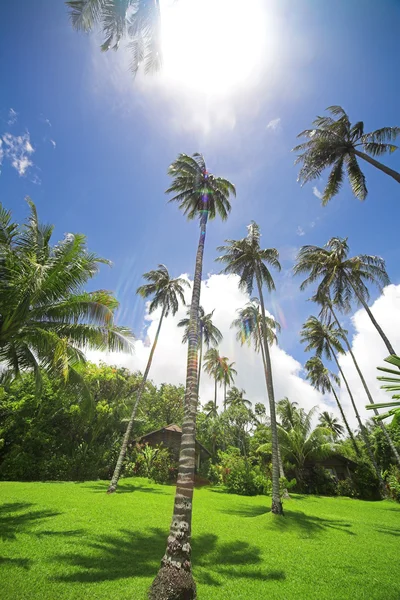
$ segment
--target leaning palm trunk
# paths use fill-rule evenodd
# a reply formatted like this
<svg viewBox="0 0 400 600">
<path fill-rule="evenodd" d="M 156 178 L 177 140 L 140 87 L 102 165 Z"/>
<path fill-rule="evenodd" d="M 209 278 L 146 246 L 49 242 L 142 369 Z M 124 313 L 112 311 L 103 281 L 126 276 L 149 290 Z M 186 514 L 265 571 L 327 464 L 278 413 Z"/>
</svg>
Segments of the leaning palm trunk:
<svg viewBox="0 0 400 600">
<path fill-rule="evenodd" d="M 134 404 L 130 419 L 124 436 L 120 452 L 111 481 L 107 491 L 108 494 L 112 493 L 116 491 L 127 449 L 135 418 L 138 406 L 146 384 L 148 375 L 150 370 L 154 354 L 157 344 L 165 312 L 165 308 L 164 306 L 160 319 L 156 334 L 146 367 L 137 395 L 135 404 Z"/>
<path fill-rule="evenodd" d="M 202 266 L 208 213 L 204 210 L 200 222 L 200 237 L 197 252 L 189 323 L 186 387 L 182 433 L 175 501 L 171 526 L 166 551 L 161 562 L 161 567 L 149 591 L 149 599 L 154 600 L 191 600 L 196 598 L 196 586 L 192 575 L 191 558 L 191 526 L 195 463 L 195 436 L 197 401 L 198 355 L 198 319 L 202 274 Z"/>
<path fill-rule="evenodd" d="M 332 314 L 336 322 L 344 340 L 350 354 L 363 386 L 369 400 L 369 403 L 373 405 L 374 403 L 373 399 L 365 380 L 357 362 L 354 355 L 347 337 L 342 329 L 339 321 L 331 303 L 329 305 Z M 383 434 L 387 441 L 398 464 L 400 465 L 400 457 L 394 444 L 383 422 L 381 421 L 377 421 L 382 430 Z M 379 414 L 378 410 L 374 408 L 374 412 L 377 417 Z"/>
<path fill-rule="evenodd" d="M 283 510 L 280 496 L 279 481 L 279 457 L 278 438 L 276 417 L 274 393 L 272 373 L 271 363 L 268 342 L 268 338 L 265 320 L 265 310 L 262 290 L 261 279 L 257 272 L 257 282 L 260 300 L 262 316 L 262 332 L 263 334 L 261 342 L 264 346 L 265 366 L 265 376 L 269 402 L 271 423 L 272 445 L 272 505 L 271 510 L 273 514 L 283 515 Z"/>
<path fill-rule="evenodd" d="M 382 490 L 385 488 L 384 484 L 380 470 L 376 461 L 374 457 L 367 433 L 364 426 L 362 422 L 358 411 L 349 385 L 345 377 L 342 369 L 332 347 L 329 345 L 332 354 L 334 358 L 340 373 L 346 386 L 350 399 L 359 425 L 361 434 L 365 443 L 370 460 L 374 467 L 375 471 L 380 483 Z"/>
<path fill-rule="evenodd" d="M 350 282 L 358 299 L 367 313 L 371 321 L 375 327 L 391 355 L 396 355 L 395 351 L 387 337 L 372 313 L 367 303 L 359 292 L 356 286 L 355 286 Z"/>
<path fill-rule="evenodd" d="M 331 387 L 332 392 L 335 398 L 336 402 L 341 414 L 343 421 L 345 424 L 347 431 L 352 442 L 352 444 L 357 456 L 360 456 L 360 451 L 356 443 L 356 441 L 347 420 L 340 402 L 338 397 L 333 387 Z"/>
<path fill-rule="evenodd" d="M 360 158 L 361 158 L 377 168 L 394 179 L 400 184 L 400 173 L 390 168 L 383 164 L 366 154 L 358 150 L 354 150 L 354 153 Z"/>
</svg>

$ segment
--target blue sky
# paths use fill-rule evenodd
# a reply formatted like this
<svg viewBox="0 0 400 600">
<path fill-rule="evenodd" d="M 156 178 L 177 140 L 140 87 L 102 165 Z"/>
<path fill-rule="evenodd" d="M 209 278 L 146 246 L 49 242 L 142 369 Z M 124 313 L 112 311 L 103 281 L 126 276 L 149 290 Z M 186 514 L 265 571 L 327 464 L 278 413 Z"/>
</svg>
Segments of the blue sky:
<svg viewBox="0 0 400 600">
<path fill-rule="evenodd" d="M 196 223 L 187 223 L 175 206 L 166 204 L 167 167 L 179 152 L 203 152 L 211 172 L 228 178 L 238 186 L 230 220 L 223 224 L 214 221 L 209 228 L 203 273 L 217 272 L 215 248 L 227 238 L 243 237 L 249 220 L 255 219 L 261 226 L 263 245 L 280 249 L 283 271 L 276 279 L 277 290 L 274 303 L 266 299 L 271 313 L 278 304 L 286 318 L 280 344 L 301 362 L 305 358 L 297 337 L 301 324 L 311 311 L 307 293 L 301 295 L 289 273 L 295 251 L 302 244 L 322 245 L 332 236 L 348 236 L 352 252 L 383 255 L 393 283 L 399 284 L 398 237 L 400 210 L 400 188 L 396 182 L 365 164 L 369 196 L 364 204 L 353 198 L 347 185 L 328 207 L 322 208 L 311 183 L 302 189 L 296 182 L 297 172 L 290 149 L 296 144 L 296 135 L 330 104 L 341 104 L 353 120 L 364 120 L 367 130 L 400 123 L 400 84 L 398 78 L 398 28 L 400 21 L 400 3 L 395 0 L 341 0 L 331 3 L 315 0 L 265 1 L 265 35 L 272 36 L 251 81 L 246 81 L 230 96 L 214 96 L 212 86 L 207 84 L 207 62 L 197 75 L 205 81 L 204 90 L 177 89 L 157 77 L 138 77 L 134 82 L 127 71 L 124 51 L 101 55 L 96 38 L 73 32 L 63 3 L 48 0 L 24 1 L 3 6 L 0 28 L 0 134 L 28 135 L 34 151 L 29 156 L 33 164 L 22 176 L 4 159 L 0 177 L 0 200 L 21 221 L 27 212 L 23 197 L 29 194 L 36 203 L 42 220 L 56 224 L 56 238 L 67 232 L 85 232 L 90 249 L 114 261 L 113 269 L 104 268 L 92 285 L 115 290 L 121 303 L 121 318 L 139 334 L 143 324 L 144 306 L 134 295 L 142 273 L 162 262 L 175 274 L 192 273 L 198 234 Z M 400 171 L 400 151 L 382 161 Z M 14 124 L 9 112 L 12 107 L 18 113 Z"/>
</svg>

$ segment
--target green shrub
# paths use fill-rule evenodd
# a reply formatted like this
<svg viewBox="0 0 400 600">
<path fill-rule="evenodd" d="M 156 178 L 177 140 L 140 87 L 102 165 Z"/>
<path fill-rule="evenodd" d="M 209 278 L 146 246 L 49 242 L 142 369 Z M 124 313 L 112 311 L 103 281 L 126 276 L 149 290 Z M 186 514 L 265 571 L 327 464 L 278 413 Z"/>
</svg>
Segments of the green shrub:
<svg viewBox="0 0 400 600">
<path fill-rule="evenodd" d="M 319 465 L 316 465 L 311 469 L 308 481 L 307 480 L 308 493 L 319 495 L 333 496 L 337 495 L 337 482 L 336 478 L 332 476 L 328 470 Z"/>
<path fill-rule="evenodd" d="M 221 475 L 222 483 L 226 486 L 226 490 L 230 493 L 249 496 L 261 494 L 266 494 L 270 488 L 270 483 L 266 476 L 261 470 L 259 466 L 253 466 L 249 460 L 240 455 L 239 449 L 230 446 L 227 451 L 218 453 L 220 461 L 219 471 Z"/>
<path fill-rule="evenodd" d="M 400 470 L 398 466 L 392 465 L 389 469 L 386 474 L 386 478 L 387 486 L 389 491 L 390 497 L 394 499 L 395 501 L 400 502 Z"/>
<path fill-rule="evenodd" d="M 381 499 L 379 480 L 372 465 L 366 459 L 361 459 L 357 466 L 353 475 L 353 480 L 356 498 L 368 500 L 377 500 Z"/>
<path fill-rule="evenodd" d="M 337 493 L 339 496 L 354 497 L 356 496 L 356 491 L 353 483 L 352 480 L 348 479 L 339 480 L 337 483 Z"/>
</svg>

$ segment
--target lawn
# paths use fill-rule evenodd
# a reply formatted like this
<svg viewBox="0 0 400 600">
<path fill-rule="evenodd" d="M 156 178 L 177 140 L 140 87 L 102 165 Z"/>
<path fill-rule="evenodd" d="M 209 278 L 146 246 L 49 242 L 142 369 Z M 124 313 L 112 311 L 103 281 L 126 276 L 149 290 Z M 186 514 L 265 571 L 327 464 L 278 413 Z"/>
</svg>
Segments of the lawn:
<svg viewBox="0 0 400 600">
<path fill-rule="evenodd" d="M 248 498 L 225 494 L 209 488 L 195 490 L 193 557 L 199 600 L 335 599 L 396 600 L 400 599 L 400 506 L 389 501 L 371 503 L 343 498 L 328 498 L 296 495 L 285 503 L 285 518 L 273 517 L 269 512 L 270 499 L 262 496 Z M 73 600 L 86 599 L 141 600 L 157 570 L 164 548 L 172 510 L 174 487 L 149 484 L 145 479 L 125 479 L 116 494 L 107 497 L 105 482 L 69 483 L 0 483 L 0 577 L 2 596 L 8 600 Z"/>
</svg>

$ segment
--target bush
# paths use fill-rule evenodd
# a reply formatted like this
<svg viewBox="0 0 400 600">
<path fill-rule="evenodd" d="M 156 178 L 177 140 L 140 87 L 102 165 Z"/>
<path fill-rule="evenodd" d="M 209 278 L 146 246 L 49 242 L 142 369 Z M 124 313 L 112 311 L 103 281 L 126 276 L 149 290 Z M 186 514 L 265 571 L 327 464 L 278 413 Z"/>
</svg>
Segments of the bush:
<svg viewBox="0 0 400 600">
<path fill-rule="evenodd" d="M 211 477 L 215 477 L 219 471 L 221 481 L 226 486 L 226 490 L 230 493 L 235 493 L 241 495 L 251 496 L 261 494 L 266 494 L 270 488 L 270 484 L 268 479 L 258 466 L 253 466 L 249 460 L 240 455 L 239 449 L 231 447 L 227 451 L 218 453 L 220 461 L 220 466 L 215 469 L 213 473 L 210 473 Z"/>
<path fill-rule="evenodd" d="M 353 482 L 349 479 L 348 478 L 343 480 L 339 480 L 337 483 L 337 494 L 340 496 L 350 497 L 352 498 L 356 496 L 356 491 Z"/>
<path fill-rule="evenodd" d="M 400 503 L 400 470 L 398 466 L 392 465 L 389 469 L 386 474 L 386 480 L 389 493 L 391 498 Z"/>
<path fill-rule="evenodd" d="M 353 481 L 355 492 L 355 496 L 360 499 L 369 500 L 380 500 L 381 498 L 379 480 L 372 465 L 366 459 L 361 459 L 353 475 Z"/>
<path fill-rule="evenodd" d="M 308 493 L 320 495 L 333 496 L 337 495 L 337 482 L 336 478 L 331 475 L 326 469 L 319 465 L 316 465 L 311 469 L 309 478 L 307 482 L 307 488 Z"/>
</svg>

